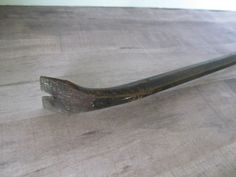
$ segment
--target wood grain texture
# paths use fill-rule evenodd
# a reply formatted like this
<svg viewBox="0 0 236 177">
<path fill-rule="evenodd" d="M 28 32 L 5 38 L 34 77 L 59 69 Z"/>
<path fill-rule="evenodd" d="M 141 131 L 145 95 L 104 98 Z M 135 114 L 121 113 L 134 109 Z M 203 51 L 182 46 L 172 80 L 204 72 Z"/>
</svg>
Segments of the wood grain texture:
<svg viewBox="0 0 236 177">
<path fill-rule="evenodd" d="M 107 87 L 126 83 L 220 56 L 235 51 L 236 47 L 236 13 L 224 11 L 172 10 L 157 9 L 113 8 L 34 7 L 0 7 L 0 177 L 121 177 L 155 177 L 236 177 L 236 67 L 232 67 L 164 92 L 131 103 L 91 112 L 71 115 L 58 113 L 43 109 L 41 103 L 41 95 L 38 79 L 40 75 L 45 75 L 69 79 L 83 86 L 92 87 Z"/>
</svg>

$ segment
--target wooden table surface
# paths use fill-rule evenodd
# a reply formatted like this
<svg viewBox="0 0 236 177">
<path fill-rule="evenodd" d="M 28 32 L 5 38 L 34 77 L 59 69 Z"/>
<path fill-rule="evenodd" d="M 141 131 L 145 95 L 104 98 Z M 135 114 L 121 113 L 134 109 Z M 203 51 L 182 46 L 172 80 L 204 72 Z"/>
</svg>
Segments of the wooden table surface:
<svg viewBox="0 0 236 177">
<path fill-rule="evenodd" d="M 41 97 L 46 94 L 40 92 L 39 81 L 39 76 L 44 75 L 68 79 L 83 86 L 92 87 L 107 87 L 126 83 L 227 54 L 236 51 L 236 12 L 218 11 L 117 8 L 55 7 L 0 7 L 0 177 L 139 177 L 236 177 L 236 67 L 232 67 L 166 91 L 134 102 L 100 110 L 85 113 L 73 114 L 60 113 L 42 108 Z"/>
</svg>

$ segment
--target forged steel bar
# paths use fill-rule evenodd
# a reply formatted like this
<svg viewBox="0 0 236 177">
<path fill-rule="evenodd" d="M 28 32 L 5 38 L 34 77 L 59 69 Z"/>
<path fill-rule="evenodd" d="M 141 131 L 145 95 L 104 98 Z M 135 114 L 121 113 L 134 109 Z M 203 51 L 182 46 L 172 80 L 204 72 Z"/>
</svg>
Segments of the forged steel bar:
<svg viewBox="0 0 236 177">
<path fill-rule="evenodd" d="M 192 80 L 209 74 L 236 64 L 236 54 L 232 54 L 224 57 L 210 60 L 168 72 L 134 82 L 114 87 L 106 88 L 88 88 L 82 87 L 73 83 L 69 81 L 43 76 L 40 77 L 41 90 L 45 91 L 53 96 L 52 98 L 44 97 L 44 101 L 50 102 L 50 104 L 59 104 L 63 109 L 63 107 L 68 111 L 78 110 L 79 111 L 87 111 L 107 107 L 124 103 L 128 102 L 153 94 L 167 89 Z"/>
</svg>

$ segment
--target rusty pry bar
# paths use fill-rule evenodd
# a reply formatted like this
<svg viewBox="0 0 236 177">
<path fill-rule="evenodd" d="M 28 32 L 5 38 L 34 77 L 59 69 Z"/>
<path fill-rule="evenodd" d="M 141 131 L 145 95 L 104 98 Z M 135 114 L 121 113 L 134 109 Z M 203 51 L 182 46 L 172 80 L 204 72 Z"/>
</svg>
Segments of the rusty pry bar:
<svg viewBox="0 0 236 177">
<path fill-rule="evenodd" d="M 44 107 L 56 107 L 66 111 L 75 112 L 81 112 L 94 110 L 112 106 L 125 103 L 142 98 L 149 95 L 159 92 L 178 85 L 209 74 L 236 64 L 236 54 L 232 54 L 224 57 L 210 60 L 200 63 L 192 65 L 175 70 L 151 77 L 134 82 L 114 87 L 106 88 L 88 88 L 82 87 L 73 83 L 69 81 L 60 79 L 43 76 L 40 77 L 41 90 L 46 92 L 52 95 L 43 97 L 43 103 Z"/>
</svg>

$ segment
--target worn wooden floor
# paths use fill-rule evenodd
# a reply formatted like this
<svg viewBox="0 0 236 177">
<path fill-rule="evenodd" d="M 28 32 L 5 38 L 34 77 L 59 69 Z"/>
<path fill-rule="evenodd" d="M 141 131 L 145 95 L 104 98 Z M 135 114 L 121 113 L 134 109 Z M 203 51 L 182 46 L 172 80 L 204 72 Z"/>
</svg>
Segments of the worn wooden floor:
<svg viewBox="0 0 236 177">
<path fill-rule="evenodd" d="M 83 86 L 94 87 L 102 87 L 113 86 L 133 81 L 236 51 L 236 12 L 184 10 L 140 9 L 128 8 L 86 8 L 52 7 L 0 7 L 0 177 L 142 177 L 236 177 L 236 67 L 232 67 L 173 89 L 131 103 L 92 112 L 69 115 L 42 109 L 41 96 L 38 79 L 40 75 L 44 75 L 69 79 Z"/>
</svg>

